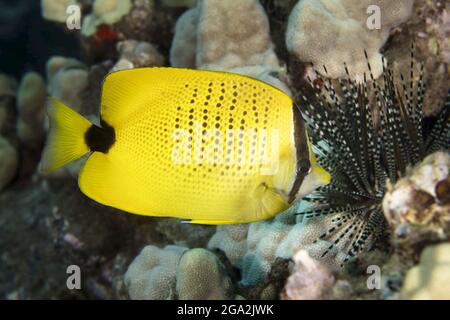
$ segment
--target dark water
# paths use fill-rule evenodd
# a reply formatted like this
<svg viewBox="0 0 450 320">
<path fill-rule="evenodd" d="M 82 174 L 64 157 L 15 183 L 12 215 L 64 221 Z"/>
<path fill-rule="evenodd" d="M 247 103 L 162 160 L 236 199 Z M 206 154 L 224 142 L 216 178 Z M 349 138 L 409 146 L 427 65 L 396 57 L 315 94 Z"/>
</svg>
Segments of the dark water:
<svg viewBox="0 0 450 320">
<path fill-rule="evenodd" d="M 70 33 L 65 32 L 63 28 L 59 28 L 56 24 L 43 19 L 41 14 L 40 1 L 36 0 L 0 0 L 0 72 L 6 73 L 14 76 L 17 78 L 28 71 L 36 71 L 45 75 L 45 64 L 49 57 L 53 55 L 59 55 L 75 57 L 80 57 L 80 52 L 79 41 L 75 35 Z"/>
</svg>

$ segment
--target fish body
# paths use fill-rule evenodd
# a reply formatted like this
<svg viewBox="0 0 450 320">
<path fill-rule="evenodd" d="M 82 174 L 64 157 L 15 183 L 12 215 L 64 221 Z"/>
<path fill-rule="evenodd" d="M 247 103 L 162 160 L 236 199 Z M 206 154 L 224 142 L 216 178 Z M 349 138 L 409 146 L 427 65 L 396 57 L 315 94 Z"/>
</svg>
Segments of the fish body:
<svg viewBox="0 0 450 320">
<path fill-rule="evenodd" d="M 79 186 L 83 193 L 100 203 L 132 213 L 153 216 L 170 216 L 188 220 L 193 223 L 216 224 L 250 222 L 270 218 L 288 208 L 292 201 L 330 180 L 329 175 L 315 161 L 299 111 L 287 94 L 265 83 L 248 77 L 229 73 L 170 68 L 142 68 L 111 73 L 104 80 L 100 116 L 101 126 L 95 126 L 55 99 L 49 110 L 51 130 L 42 162 L 42 170 L 48 173 L 87 153 L 91 153 L 80 173 Z"/>
</svg>

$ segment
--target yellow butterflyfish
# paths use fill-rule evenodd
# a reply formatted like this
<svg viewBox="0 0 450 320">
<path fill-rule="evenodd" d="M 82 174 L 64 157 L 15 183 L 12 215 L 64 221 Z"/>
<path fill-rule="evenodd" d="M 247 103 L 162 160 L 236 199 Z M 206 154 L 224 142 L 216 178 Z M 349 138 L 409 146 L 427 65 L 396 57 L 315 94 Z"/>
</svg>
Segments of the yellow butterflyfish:
<svg viewBox="0 0 450 320">
<path fill-rule="evenodd" d="M 90 153 L 78 177 L 79 187 L 84 194 L 102 204 L 135 214 L 182 218 L 192 223 L 213 224 L 226 224 L 250 222 L 270 218 L 288 208 L 293 201 L 330 182 L 330 175 L 316 163 L 299 110 L 288 95 L 272 86 L 252 78 L 230 73 L 170 68 L 140 68 L 111 73 L 104 79 L 100 112 L 100 126 L 95 125 L 58 100 L 52 99 L 48 109 L 50 129 L 40 168 L 46 174 Z"/>
</svg>

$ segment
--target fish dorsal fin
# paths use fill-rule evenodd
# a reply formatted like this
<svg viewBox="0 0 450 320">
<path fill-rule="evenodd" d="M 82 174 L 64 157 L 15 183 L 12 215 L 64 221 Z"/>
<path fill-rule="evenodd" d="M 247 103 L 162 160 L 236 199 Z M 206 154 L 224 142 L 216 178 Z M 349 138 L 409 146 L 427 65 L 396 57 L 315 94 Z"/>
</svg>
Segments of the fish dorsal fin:
<svg viewBox="0 0 450 320">
<path fill-rule="evenodd" d="M 80 173 L 78 183 L 81 190 L 85 195 L 98 202 L 105 205 L 114 207 L 127 212 L 144 215 L 157 215 L 153 210 L 153 205 L 149 197 L 145 195 L 145 191 L 135 174 L 127 169 L 127 165 L 121 162 L 117 155 L 111 158 L 111 155 L 98 152 L 94 152 L 90 156 L 83 167 Z"/>
<path fill-rule="evenodd" d="M 133 114 L 143 108 L 146 104 L 151 103 L 152 99 L 158 99 L 161 94 L 161 85 L 165 83 L 167 79 L 164 75 L 163 68 L 144 68 L 140 69 L 135 69 L 118 71 L 108 74 L 104 80 L 102 90 L 101 110 L 100 112 L 101 118 L 109 124 L 116 128 L 120 127 L 120 124 L 126 121 Z"/>
<path fill-rule="evenodd" d="M 186 95 L 186 88 L 191 88 L 194 84 L 203 83 L 210 80 L 220 78 L 235 81 L 247 81 L 258 82 L 260 81 L 246 76 L 216 71 L 204 71 L 176 68 L 138 68 L 113 72 L 107 75 L 103 83 L 101 109 L 100 114 L 102 119 L 115 128 L 118 128 L 137 112 L 142 112 L 143 109 L 156 105 L 159 107 L 164 108 L 172 104 L 175 97 Z M 284 99 L 290 100 L 289 96 L 282 92 L 276 88 L 264 83 L 267 88 L 270 88 Z"/>
<path fill-rule="evenodd" d="M 192 74 L 196 72 L 195 70 L 172 68 L 156 68 L 138 68 L 113 72 L 107 75 L 103 83 L 101 109 L 100 113 L 103 120 L 114 127 L 118 128 L 137 112 L 156 104 L 164 108 L 164 103 L 169 97 L 168 93 L 178 92 L 183 89 L 185 85 L 189 85 L 189 80 L 192 80 Z"/>
</svg>

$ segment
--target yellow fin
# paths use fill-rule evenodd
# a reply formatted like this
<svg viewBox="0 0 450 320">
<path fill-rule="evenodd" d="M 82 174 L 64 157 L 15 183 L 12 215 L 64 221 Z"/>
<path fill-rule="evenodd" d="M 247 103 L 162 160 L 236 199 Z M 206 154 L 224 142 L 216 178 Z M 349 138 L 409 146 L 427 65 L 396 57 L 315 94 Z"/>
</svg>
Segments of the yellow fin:
<svg viewBox="0 0 450 320">
<path fill-rule="evenodd" d="M 288 207 L 287 199 L 276 189 L 265 184 L 266 183 L 260 183 L 254 190 L 254 191 L 248 194 L 248 201 L 246 201 L 246 207 L 243 211 L 252 213 L 250 217 L 246 217 L 245 220 L 248 222 L 262 220 L 270 218 L 279 213 Z"/>
<path fill-rule="evenodd" d="M 48 173 L 60 168 L 69 163 L 85 155 L 89 150 L 84 138 L 86 132 L 92 124 L 89 121 L 57 99 L 51 98 L 51 101 L 47 110 L 50 122 L 50 127 L 46 145 L 43 154 L 40 165 L 40 171 L 44 173 Z"/>
<path fill-rule="evenodd" d="M 136 68 L 138 69 L 122 70 L 108 74 L 104 80 L 102 91 L 102 103 L 100 112 L 102 119 L 117 129 L 134 114 L 140 111 L 147 106 L 156 103 L 161 103 L 157 100 L 164 101 L 164 94 L 167 89 L 175 80 L 174 76 L 177 69 L 167 68 Z"/>
<path fill-rule="evenodd" d="M 234 220 L 217 220 L 199 219 L 192 219 L 194 220 L 184 221 L 185 223 L 198 224 L 214 225 L 229 224 L 235 224 L 242 223 L 242 222 Z"/>
<path fill-rule="evenodd" d="M 290 101 L 289 105 L 292 105 L 290 97 L 280 90 L 264 82 L 245 76 L 217 71 L 205 71 L 176 68 L 137 68 L 112 72 L 105 77 L 102 89 L 102 103 L 100 113 L 102 119 L 115 128 L 119 128 L 135 115 L 151 105 L 158 105 L 162 108 L 168 107 L 160 103 L 167 101 L 167 93 L 177 90 L 183 89 L 194 81 L 198 82 L 202 80 L 207 81 L 221 75 L 234 80 L 260 82 L 274 90 L 280 98 Z"/>
<path fill-rule="evenodd" d="M 288 205 L 286 200 L 278 191 L 273 188 L 268 187 L 265 191 L 261 199 L 262 206 L 264 211 L 264 214 L 267 215 L 267 218 L 271 217 L 280 212 L 288 208 Z"/>
</svg>

